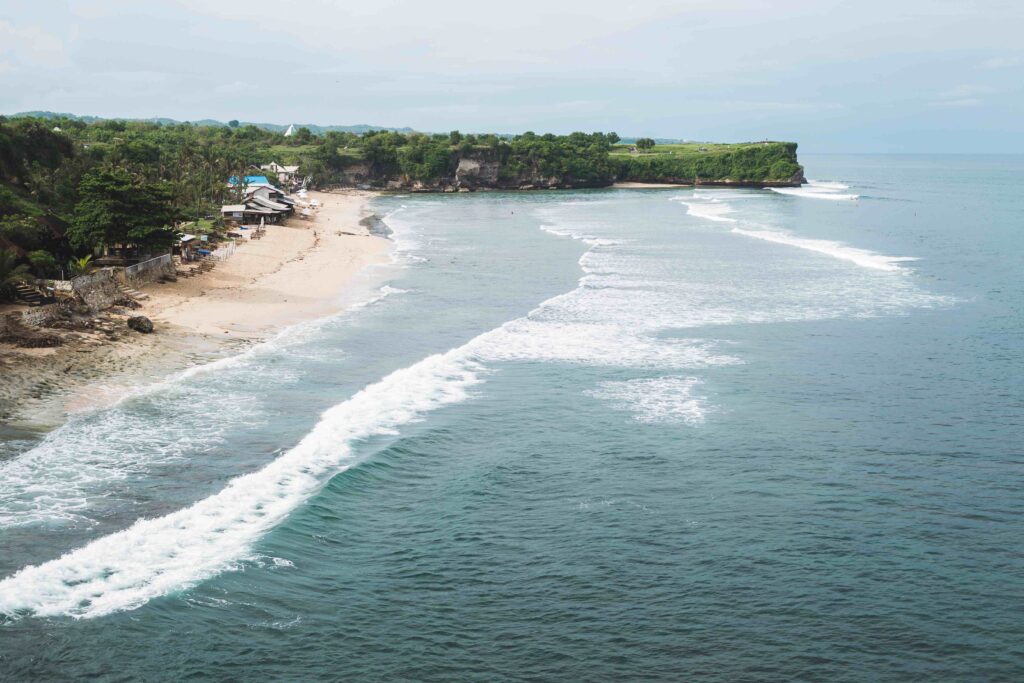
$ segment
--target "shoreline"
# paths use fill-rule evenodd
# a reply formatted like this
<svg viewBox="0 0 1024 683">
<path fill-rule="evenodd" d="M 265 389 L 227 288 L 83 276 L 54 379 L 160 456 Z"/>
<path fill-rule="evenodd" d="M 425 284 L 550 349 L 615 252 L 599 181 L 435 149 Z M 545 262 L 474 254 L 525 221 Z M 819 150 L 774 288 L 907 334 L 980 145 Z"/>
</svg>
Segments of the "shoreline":
<svg viewBox="0 0 1024 683">
<path fill-rule="evenodd" d="M 676 189 L 682 187 L 693 187 L 693 185 L 687 185 L 664 183 L 653 183 L 625 181 L 611 184 L 611 189 Z"/>
<path fill-rule="evenodd" d="M 154 322 L 154 333 L 146 335 L 127 330 L 119 316 L 99 313 L 97 334 L 76 334 L 66 343 L 55 348 L 27 349 L 0 344 L 0 370 L 6 380 L 0 388 L 1 425 L 14 431 L 43 432 L 57 428 L 73 414 L 112 405 L 133 387 L 162 379 L 176 372 L 237 353 L 294 324 L 339 313 L 354 303 L 354 294 L 373 283 L 366 276 L 370 266 L 387 264 L 391 241 L 370 233 L 368 201 L 377 193 L 366 191 L 309 192 L 322 205 L 311 220 L 289 219 L 286 224 L 268 226 L 263 240 L 242 242 L 232 256 L 204 274 L 167 283 L 149 283 L 140 289 L 147 297 L 131 315 L 145 315 Z"/>
</svg>

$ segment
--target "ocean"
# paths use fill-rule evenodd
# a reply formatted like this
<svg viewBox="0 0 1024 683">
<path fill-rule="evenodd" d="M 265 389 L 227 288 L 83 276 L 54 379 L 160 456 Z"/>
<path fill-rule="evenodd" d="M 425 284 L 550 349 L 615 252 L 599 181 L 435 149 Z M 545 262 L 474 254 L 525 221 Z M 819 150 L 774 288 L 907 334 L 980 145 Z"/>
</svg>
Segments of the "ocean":
<svg viewBox="0 0 1024 683">
<path fill-rule="evenodd" d="M 363 274 L 342 315 L 295 326 L 238 356 L 212 361 L 133 392 L 112 406 L 79 415 L 47 435 L 11 434 L 0 459 L 0 679 L 179 680 L 824 680 L 828 681 L 1019 680 L 1024 676 L 1024 304 L 1024 203 L 1019 188 L 1024 156 L 801 156 L 813 183 L 795 190 L 667 189 L 380 196 L 373 205 L 395 234 L 392 262 Z"/>
</svg>

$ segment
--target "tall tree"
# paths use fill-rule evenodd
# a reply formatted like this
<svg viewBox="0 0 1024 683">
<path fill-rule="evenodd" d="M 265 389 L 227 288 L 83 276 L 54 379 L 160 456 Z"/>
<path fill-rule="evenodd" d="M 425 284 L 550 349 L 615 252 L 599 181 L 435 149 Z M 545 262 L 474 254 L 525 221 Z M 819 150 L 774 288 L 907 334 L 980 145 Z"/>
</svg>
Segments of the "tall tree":
<svg viewBox="0 0 1024 683">
<path fill-rule="evenodd" d="M 167 183 L 142 181 L 132 176 L 127 170 L 119 168 L 107 168 L 94 171 L 84 177 L 79 186 L 79 199 L 67 234 L 72 246 L 80 249 L 100 245 L 127 244 L 153 248 L 166 247 L 173 243 L 175 235 L 171 226 L 174 218 L 171 190 Z"/>
<path fill-rule="evenodd" d="M 652 147 L 654 146 L 654 139 L 647 137 L 638 137 L 636 142 L 637 146 L 637 150 L 642 150 L 640 151 L 647 152 Z"/>
</svg>

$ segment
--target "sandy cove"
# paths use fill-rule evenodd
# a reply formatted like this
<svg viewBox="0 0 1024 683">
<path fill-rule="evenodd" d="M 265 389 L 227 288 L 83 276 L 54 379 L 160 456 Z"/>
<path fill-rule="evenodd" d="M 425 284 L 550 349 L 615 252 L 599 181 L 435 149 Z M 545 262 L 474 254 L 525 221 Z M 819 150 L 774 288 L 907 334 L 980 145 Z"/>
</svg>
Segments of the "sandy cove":
<svg viewBox="0 0 1024 683">
<path fill-rule="evenodd" d="M 303 320 L 325 316 L 342 309 L 346 287 L 366 265 L 383 261 L 389 242 L 371 234 L 359 221 L 370 214 L 366 206 L 370 193 L 353 191 L 344 193 L 309 193 L 309 199 L 319 200 L 321 207 L 312 220 L 291 219 L 288 225 L 269 226 L 263 240 L 245 240 L 231 257 L 206 274 L 192 278 L 182 278 L 174 284 L 151 284 L 142 290 L 151 297 L 140 311 L 157 322 L 177 326 L 199 334 L 249 338 L 258 337 Z"/>
<path fill-rule="evenodd" d="M 339 312 L 347 306 L 355 278 L 368 266 L 388 261 L 389 240 L 372 235 L 360 221 L 371 214 L 367 204 L 373 193 L 350 191 L 333 193 L 308 193 L 322 205 L 311 220 L 291 218 L 286 225 L 270 225 L 262 239 L 241 242 L 234 254 L 207 273 L 169 283 L 153 283 L 141 289 L 148 297 L 136 313 L 151 317 L 156 327 L 154 334 L 144 335 L 128 331 L 116 339 L 102 333 L 75 335 L 78 339 L 57 348 L 27 349 L 0 346 L 0 413 L 0 425 L 46 430 L 62 423 L 68 414 L 109 404 L 131 387 L 160 379 L 175 371 L 239 351 L 289 325 Z"/>
</svg>

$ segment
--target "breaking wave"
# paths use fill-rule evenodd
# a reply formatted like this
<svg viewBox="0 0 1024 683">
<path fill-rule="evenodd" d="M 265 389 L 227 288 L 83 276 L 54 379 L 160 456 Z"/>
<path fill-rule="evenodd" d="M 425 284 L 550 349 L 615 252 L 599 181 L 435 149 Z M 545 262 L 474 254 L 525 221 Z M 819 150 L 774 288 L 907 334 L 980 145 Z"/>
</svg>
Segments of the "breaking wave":
<svg viewBox="0 0 1024 683">
<path fill-rule="evenodd" d="M 796 188 L 766 188 L 776 193 L 781 194 L 806 198 L 845 201 L 858 199 L 860 195 L 841 192 L 850 188 L 843 183 L 810 180 L 803 186 Z"/>
<path fill-rule="evenodd" d="M 736 227 L 732 229 L 733 233 L 780 244 L 791 246 L 819 253 L 839 259 L 849 261 L 861 267 L 887 271 L 903 271 L 899 263 L 918 260 L 916 257 L 898 257 L 883 255 L 867 250 L 849 246 L 835 241 L 820 239 L 801 238 L 783 232 L 770 230 L 749 230 Z"/>
</svg>

